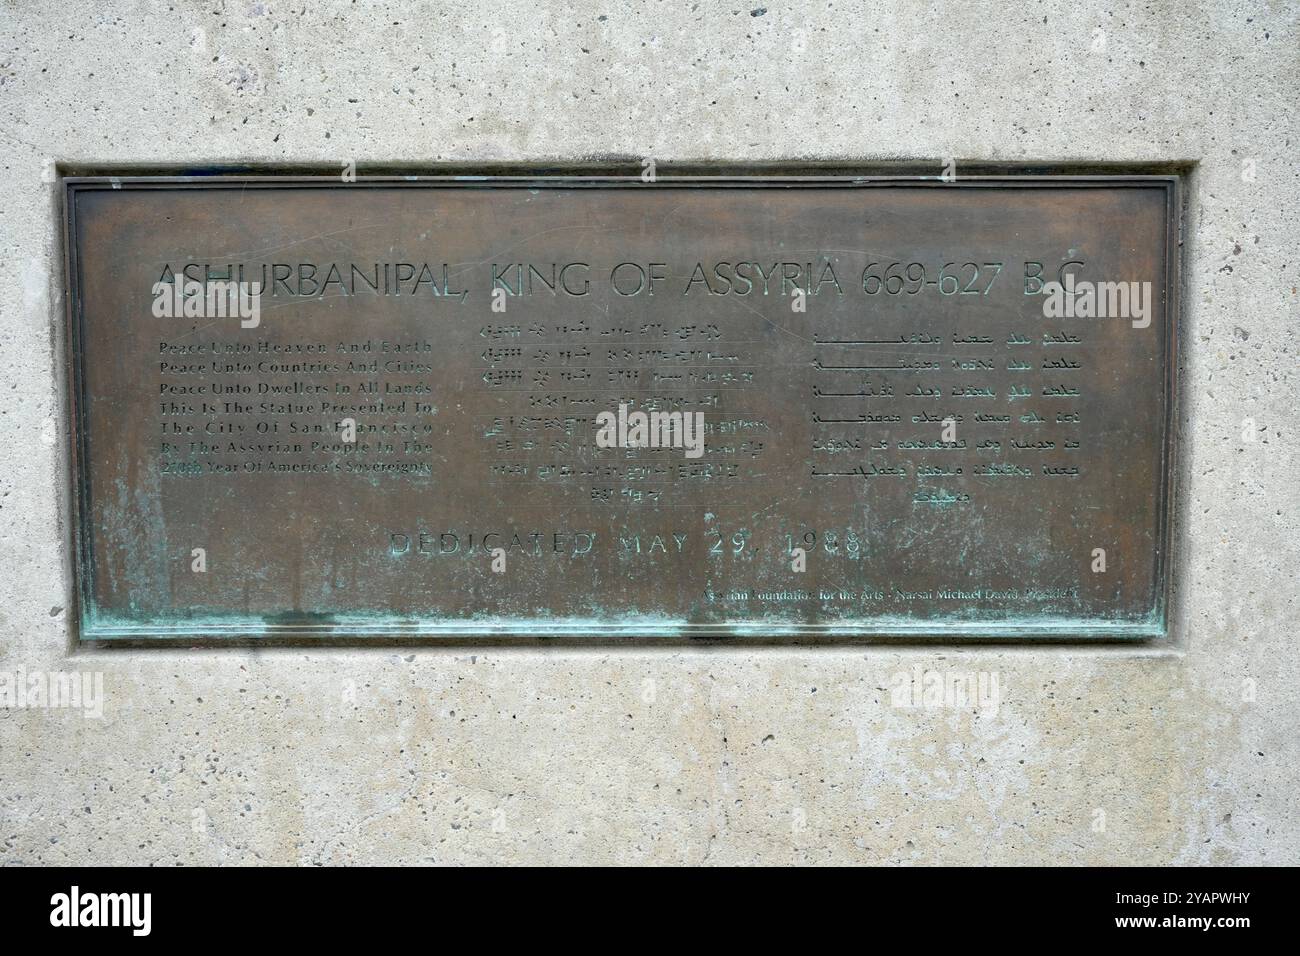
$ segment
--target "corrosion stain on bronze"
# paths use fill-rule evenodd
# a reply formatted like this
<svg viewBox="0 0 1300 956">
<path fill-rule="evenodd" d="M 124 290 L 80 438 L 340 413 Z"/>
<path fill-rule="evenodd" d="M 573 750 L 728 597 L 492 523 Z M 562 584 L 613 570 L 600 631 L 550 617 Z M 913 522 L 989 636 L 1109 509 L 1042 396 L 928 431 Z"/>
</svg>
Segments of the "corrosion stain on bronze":
<svg viewBox="0 0 1300 956">
<path fill-rule="evenodd" d="M 664 638 L 715 635 L 810 641 L 883 637 L 1152 637 L 1165 632 L 1174 327 L 1176 181 L 1170 177 L 1005 178 L 944 183 L 908 179 L 500 180 L 70 179 L 67 212 L 79 582 L 83 639 L 184 636 L 297 638 L 543 636 Z"/>
</svg>

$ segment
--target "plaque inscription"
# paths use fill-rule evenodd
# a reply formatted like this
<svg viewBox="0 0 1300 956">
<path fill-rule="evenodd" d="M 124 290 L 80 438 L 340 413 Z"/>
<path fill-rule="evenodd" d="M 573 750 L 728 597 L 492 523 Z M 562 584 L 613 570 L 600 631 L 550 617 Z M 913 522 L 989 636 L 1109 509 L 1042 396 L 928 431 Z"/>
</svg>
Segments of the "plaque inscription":
<svg viewBox="0 0 1300 956">
<path fill-rule="evenodd" d="M 757 640 L 1145 638 L 1166 632 L 1176 277 L 1177 179 L 1153 176 L 935 180 L 506 178 L 337 180 L 268 178 L 69 179 L 66 194 L 76 550 L 82 640 L 196 637 L 243 639 L 733 637 Z"/>
</svg>

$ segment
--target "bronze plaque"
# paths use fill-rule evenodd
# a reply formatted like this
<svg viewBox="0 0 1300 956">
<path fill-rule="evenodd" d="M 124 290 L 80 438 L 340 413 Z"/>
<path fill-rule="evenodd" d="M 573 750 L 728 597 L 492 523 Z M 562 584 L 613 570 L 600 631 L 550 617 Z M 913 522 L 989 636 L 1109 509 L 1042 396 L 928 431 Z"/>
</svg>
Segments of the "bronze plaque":
<svg viewBox="0 0 1300 956">
<path fill-rule="evenodd" d="M 870 178 L 397 178 L 340 180 L 265 177 L 69 179 L 66 198 L 77 559 L 81 639 L 187 638 L 257 640 L 730 637 L 751 640 L 1146 638 L 1165 634 L 1176 329 L 1177 178 L 1127 177 Z"/>
</svg>

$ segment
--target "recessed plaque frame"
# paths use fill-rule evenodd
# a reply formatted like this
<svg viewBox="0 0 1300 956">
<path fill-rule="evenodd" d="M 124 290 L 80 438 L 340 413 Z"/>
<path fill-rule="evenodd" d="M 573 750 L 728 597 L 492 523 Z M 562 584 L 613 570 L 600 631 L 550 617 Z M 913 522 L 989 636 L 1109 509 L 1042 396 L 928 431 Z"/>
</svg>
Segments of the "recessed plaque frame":
<svg viewBox="0 0 1300 956">
<path fill-rule="evenodd" d="M 905 641 L 1131 641 L 1166 637 L 1169 624 L 1177 387 L 1180 193 L 1177 175 L 1082 176 L 686 176 L 485 175 L 360 177 L 258 176 L 70 177 L 64 185 L 74 569 L 80 641 L 262 643 L 641 641 L 652 645 L 710 638 L 761 644 Z M 155 315 L 155 283 L 171 275 L 233 276 L 263 280 L 261 322 Z M 1044 282 L 1150 282 L 1149 318 L 1044 315 Z M 617 414 L 619 440 L 636 411 L 703 415 L 703 448 L 600 446 L 597 414 Z M 340 420 L 358 423 L 371 441 L 339 443 Z M 363 381 L 380 397 L 359 400 Z"/>
</svg>

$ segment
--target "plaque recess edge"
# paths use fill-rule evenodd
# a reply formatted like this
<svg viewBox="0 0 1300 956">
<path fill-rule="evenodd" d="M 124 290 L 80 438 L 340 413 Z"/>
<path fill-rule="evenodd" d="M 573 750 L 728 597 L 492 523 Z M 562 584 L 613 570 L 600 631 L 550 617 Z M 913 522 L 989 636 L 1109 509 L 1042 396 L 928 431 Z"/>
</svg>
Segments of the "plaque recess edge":
<svg viewBox="0 0 1300 956">
<path fill-rule="evenodd" d="M 636 175 L 593 175 L 575 171 L 516 174 L 360 175 L 346 189 L 432 185 L 465 189 L 518 188 L 569 188 L 746 187 L 797 188 L 803 186 L 857 188 L 902 185 L 942 189 L 1161 186 L 1165 193 L 1165 292 L 1164 414 L 1157 511 L 1154 621 L 1119 623 L 1101 621 L 1061 626 L 1039 621 L 961 622 L 922 621 L 913 626 L 853 629 L 842 625 L 775 625 L 770 629 L 686 624 L 665 629 L 605 622 L 596 629 L 547 624 L 534 620 L 480 626 L 466 621 L 368 626 L 272 624 L 255 627 L 198 622 L 167 626 L 107 627 L 89 624 L 94 563 L 87 534 L 85 397 L 83 391 L 83 303 L 75 237 L 75 193 L 88 189 L 218 189 L 339 187 L 337 175 L 276 174 L 164 175 L 91 175 L 62 177 L 60 224 L 64 243 L 64 355 L 67 392 L 71 568 L 76 611 L 72 637 L 76 646 L 310 646 L 575 644 L 612 643 L 640 646 L 677 646 L 714 642 L 727 645 L 958 644 L 1122 644 L 1171 639 L 1177 514 L 1179 360 L 1181 339 L 1183 175 L 1176 173 L 1059 174 L 1015 173 L 962 177 L 949 183 L 936 176 L 860 173 L 783 175 L 776 169 L 758 174 L 694 175 L 660 174 L 649 184 Z"/>
</svg>

